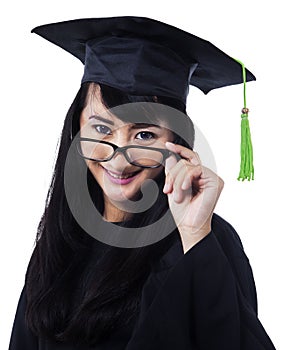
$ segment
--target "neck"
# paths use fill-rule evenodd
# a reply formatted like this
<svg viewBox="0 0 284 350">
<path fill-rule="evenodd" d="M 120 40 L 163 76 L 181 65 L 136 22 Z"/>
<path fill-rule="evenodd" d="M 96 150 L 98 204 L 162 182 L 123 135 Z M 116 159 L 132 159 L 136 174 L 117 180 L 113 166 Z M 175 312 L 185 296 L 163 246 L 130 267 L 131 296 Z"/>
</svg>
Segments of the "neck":
<svg viewBox="0 0 284 350">
<path fill-rule="evenodd" d="M 103 217 L 105 221 L 114 222 L 118 222 L 128 220 L 131 218 L 132 214 L 128 212 L 123 210 L 122 207 L 123 206 L 122 202 L 117 202 L 118 206 L 115 205 L 115 201 L 110 201 L 108 197 L 104 195 L 104 210 Z"/>
</svg>

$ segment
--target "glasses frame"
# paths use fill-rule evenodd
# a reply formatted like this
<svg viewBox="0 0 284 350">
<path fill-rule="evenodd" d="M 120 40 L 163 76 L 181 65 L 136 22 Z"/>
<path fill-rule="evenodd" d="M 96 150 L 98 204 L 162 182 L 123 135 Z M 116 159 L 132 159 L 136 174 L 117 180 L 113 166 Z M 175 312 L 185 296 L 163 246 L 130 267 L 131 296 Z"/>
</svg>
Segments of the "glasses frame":
<svg viewBox="0 0 284 350">
<path fill-rule="evenodd" d="M 83 137 L 78 137 L 77 140 L 76 147 L 78 152 L 80 156 L 86 159 L 99 162 L 104 162 L 108 161 L 112 159 L 116 153 L 121 152 L 129 163 L 136 166 L 143 168 L 157 168 L 164 164 L 166 159 L 172 155 L 174 155 L 177 159 L 178 160 L 182 158 L 178 155 L 179 154 L 173 152 L 166 149 L 151 147 L 142 146 L 136 145 L 131 145 L 120 147 L 110 142 L 101 140 Z M 129 148 L 135 148 L 153 150 L 158 151 L 162 154 L 163 158 L 162 163 L 157 165 L 151 166 L 145 166 L 139 165 L 134 162 L 131 161 L 128 156 L 126 152 Z M 98 160 L 93 158 L 87 157 L 82 155 L 82 151 L 80 152 L 78 147 L 81 147 L 80 142 L 83 141 L 88 141 L 96 143 L 102 143 L 111 146 L 113 149 L 113 154 L 109 157 L 106 159 L 102 160 Z"/>
</svg>

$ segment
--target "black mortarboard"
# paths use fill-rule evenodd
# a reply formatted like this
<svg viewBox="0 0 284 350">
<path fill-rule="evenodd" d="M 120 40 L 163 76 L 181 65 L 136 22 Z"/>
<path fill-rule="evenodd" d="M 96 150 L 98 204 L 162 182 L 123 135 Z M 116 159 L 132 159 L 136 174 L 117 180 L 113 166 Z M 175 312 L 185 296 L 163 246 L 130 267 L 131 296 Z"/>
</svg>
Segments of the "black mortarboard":
<svg viewBox="0 0 284 350">
<path fill-rule="evenodd" d="M 178 98 L 185 102 L 189 84 L 194 85 L 206 93 L 215 88 L 242 83 L 242 73 L 240 64 L 209 42 L 170 25 L 149 18 L 125 16 L 127 17 L 96 18 L 73 20 L 39 26 L 33 29 L 32 31 L 69 52 L 79 59 L 85 66 L 82 82 L 92 81 L 118 88 L 128 93 L 138 95 L 158 95 Z M 256 80 L 253 75 L 247 70 L 247 81 Z"/>
<path fill-rule="evenodd" d="M 82 82 L 90 81 L 105 84 L 119 89 L 127 93 L 137 95 L 156 95 L 176 98 L 186 103 L 189 85 L 194 85 L 206 93 L 215 88 L 242 83 L 246 81 L 256 80 L 254 75 L 246 69 L 238 62 L 207 41 L 175 27 L 150 18 L 127 16 L 121 17 L 81 19 L 43 25 L 35 28 L 32 31 L 64 49 L 79 59 L 85 66 Z"/>
</svg>

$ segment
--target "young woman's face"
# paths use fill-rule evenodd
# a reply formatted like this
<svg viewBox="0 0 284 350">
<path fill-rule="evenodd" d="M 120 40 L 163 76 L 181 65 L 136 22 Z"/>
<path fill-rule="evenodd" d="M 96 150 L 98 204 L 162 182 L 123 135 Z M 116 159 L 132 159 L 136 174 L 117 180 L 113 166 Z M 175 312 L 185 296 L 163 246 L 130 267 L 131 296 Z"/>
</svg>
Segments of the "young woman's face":
<svg viewBox="0 0 284 350">
<path fill-rule="evenodd" d="M 108 111 L 101 101 L 100 88 L 96 86 L 93 98 L 88 98 L 88 102 L 85 108 L 82 112 L 80 120 L 80 131 L 81 137 L 86 137 L 106 141 L 114 144 L 120 147 L 130 145 L 137 145 L 149 147 L 165 148 L 165 141 L 173 141 L 173 134 L 162 121 L 158 126 L 142 124 L 133 124 L 123 121 Z M 89 169 L 101 188 L 105 196 L 115 201 L 122 201 L 131 199 L 135 199 L 142 185 L 145 180 L 157 177 L 164 169 L 163 165 L 157 168 L 143 168 L 129 163 L 121 152 L 117 152 L 111 160 L 102 162 L 86 160 Z"/>
</svg>

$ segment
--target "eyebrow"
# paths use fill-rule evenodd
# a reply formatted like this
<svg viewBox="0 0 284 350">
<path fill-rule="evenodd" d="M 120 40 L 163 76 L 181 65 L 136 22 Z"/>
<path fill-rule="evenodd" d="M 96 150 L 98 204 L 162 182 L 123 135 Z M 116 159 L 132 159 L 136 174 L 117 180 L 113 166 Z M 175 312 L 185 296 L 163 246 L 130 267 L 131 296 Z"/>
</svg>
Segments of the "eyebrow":
<svg viewBox="0 0 284 350">
<path fill-rule="evenodd" d="M 156 124 L 146 123 L 136 123 L 131 126 L 131 129 L 138 129 L 146 127 L 148 127 L 152 126 L 157 128 L 161 128 L 162 127 Z M 108 119 L 102 117 L 98 115 L 93 115 L 88 118 L 90 119 L 95 119 L 104 122 L 113 126 L 114 124 L 114 122 Z"/>
<path fill-rule="evenodd" d="M 96 119 L 111 125 L 114 125 L 114 122 L 108 119 L 102 117 L 98 115 L 93 115 L 88 118 L 90 119 Z"/>
</svg>

